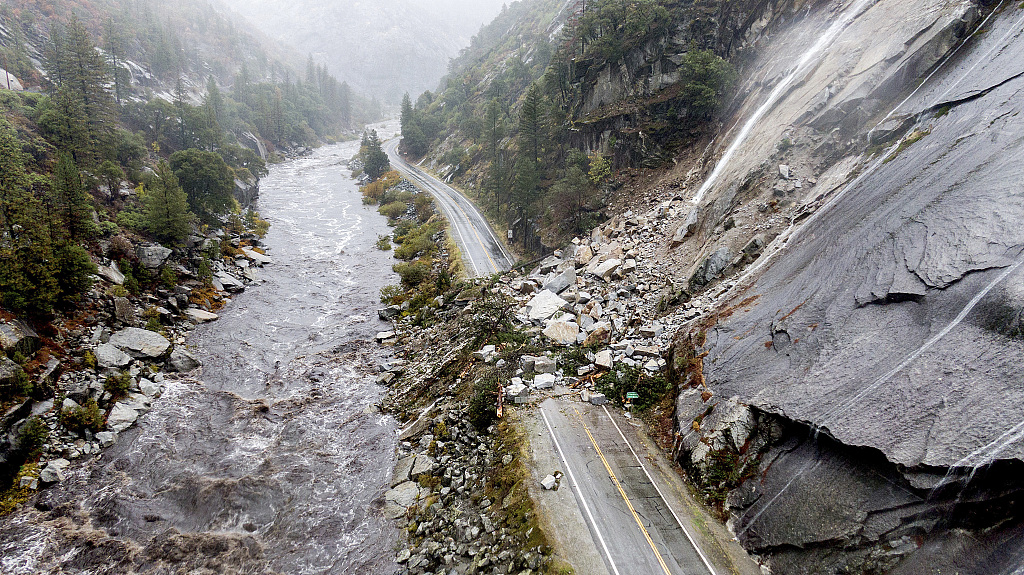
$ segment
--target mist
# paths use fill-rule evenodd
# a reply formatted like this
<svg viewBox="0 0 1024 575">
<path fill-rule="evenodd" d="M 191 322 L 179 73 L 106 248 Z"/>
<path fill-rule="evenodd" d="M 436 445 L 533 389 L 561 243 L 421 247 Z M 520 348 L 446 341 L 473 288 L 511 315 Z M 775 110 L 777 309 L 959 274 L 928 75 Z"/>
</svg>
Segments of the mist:
<svg viewBox="0 0 1024 575">
<path fill-rule="evenodd" d="M 447 70 L 449 60 L 467 46 L 480 27 L 499 14 L 507 0 L 219 0 L 270 37 L 314 58 L 316 64 L 324 64 L 335 75 L 363 93 L 374 96 L 386 103 L 397 103 L 405 92 L 415 94 L 434 89 Z"/>
</svg>

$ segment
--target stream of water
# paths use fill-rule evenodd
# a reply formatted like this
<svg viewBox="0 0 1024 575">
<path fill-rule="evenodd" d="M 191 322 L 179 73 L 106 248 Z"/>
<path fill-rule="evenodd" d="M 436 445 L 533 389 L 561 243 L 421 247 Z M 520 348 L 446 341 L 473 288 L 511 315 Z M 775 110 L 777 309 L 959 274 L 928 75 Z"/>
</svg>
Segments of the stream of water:
<svg viewBox="0 0 1024 575">
<path fill-rule="evenodd" d="M 273 224 L 265 242 L 276 263 L 260 270 L 261 284 L 240 295 L 221 312 L 221 319 L 197 329 L 190 342 L 205 365 L 199 378 L 169 379 L 164 394 L 141 420 L 96 460 L 76 467 L 67 480 L 42 494 L 35 508 L 28 507 L 0 522 L 0 570 L 4 573 L 267 573 L 392 573 L 396 533 L 379 513 L 394 454 L 394 424 L 371 408 L 383 393 L 376 384 L 377 366 L 384 358 L 372 338 L 386 326 L 376 318 L 380 287 L 393 282 L 390 253 L 374 249 L 378 234 L 390 233 L 384 218 L 365 206 L 344 162 L 358 150 L 358 141 L 319 148 L 310 156 L 275 166 L 261 185 L 260 213 Z"/>
</svg>

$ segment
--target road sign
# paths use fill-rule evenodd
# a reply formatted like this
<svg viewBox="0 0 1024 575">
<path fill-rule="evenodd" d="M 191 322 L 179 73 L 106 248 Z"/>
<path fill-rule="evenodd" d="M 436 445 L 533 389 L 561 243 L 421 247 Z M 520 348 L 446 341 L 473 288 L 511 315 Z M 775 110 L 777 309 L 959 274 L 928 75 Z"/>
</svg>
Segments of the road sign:
<svg viewBox="0 0 1024 575">
<path fill-rule="evenodd" d="M 639 399 L 639 397 L 638 393 L 634 392 L 627 392 L 626 394 L 626 398 L 632 400 Z"/>
</svg>

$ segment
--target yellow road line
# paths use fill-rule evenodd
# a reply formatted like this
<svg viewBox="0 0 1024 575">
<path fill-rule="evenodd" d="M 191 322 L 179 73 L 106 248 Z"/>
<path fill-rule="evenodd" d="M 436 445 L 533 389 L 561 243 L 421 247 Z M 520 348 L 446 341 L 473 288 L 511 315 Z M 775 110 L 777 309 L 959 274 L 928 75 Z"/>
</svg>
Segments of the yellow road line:
<svg viewBox="0 0 1024 575">
<path fill-rule="evenodd" d="M 642 523 L 640 517 L 625 492 L 621 484 L 617 478 L 583 418 L 582 414 L 574 407 L 573 408 L 580 420 L 587 435 L 599 456 L 613 482 L 655 555 L 661 567 L 666 575 L 672 575 L 663 557 L 656 547 L 651 536 Z"/>
</svg>

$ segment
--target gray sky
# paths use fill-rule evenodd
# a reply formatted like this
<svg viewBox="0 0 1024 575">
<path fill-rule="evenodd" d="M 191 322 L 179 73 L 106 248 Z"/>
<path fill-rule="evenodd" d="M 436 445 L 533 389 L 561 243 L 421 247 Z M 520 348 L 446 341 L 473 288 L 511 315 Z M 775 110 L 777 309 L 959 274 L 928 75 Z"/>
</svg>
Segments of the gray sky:
<svg viewBox="0 0 1024 575">
<path fill-rule="evenodd" d="M 362 92 L 376 96 L 385 102 L 396 103 L 406 90 L 414 96 L 427 89 L 433 90 L 446 71 L 449 59 L 457 55 L 481 26 L 496 17 L 507 0 L 220 0 L 255 25 L 267 35 L 292 47 L 301 53 L 312 54 L 317 62 L 325 64 L 337 76 Z"/>
</svg>

